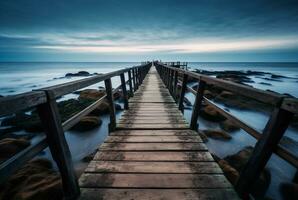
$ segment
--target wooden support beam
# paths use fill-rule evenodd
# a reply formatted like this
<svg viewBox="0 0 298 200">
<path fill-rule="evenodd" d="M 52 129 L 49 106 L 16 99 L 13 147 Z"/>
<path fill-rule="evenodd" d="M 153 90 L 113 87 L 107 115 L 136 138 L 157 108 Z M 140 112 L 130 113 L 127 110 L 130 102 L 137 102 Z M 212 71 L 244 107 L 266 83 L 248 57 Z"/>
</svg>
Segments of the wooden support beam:
<svg viewBox="0 0 298 200">
<path fill-rule="evenodd" d="M 44 104 L 38 105 L 38 112 L 44 128 L 47 137 L 47 141 L 53 158 L 57 164 L 61 175 L 64 195 L 65 199 L 76 199 L 80 194 L 80 192 L 72 161 L 71 154 L 67 143 L 65 138 L 57 105 L 54 95 L 51 91 L 46 91 L 48 98 L 48 102 Z"/>
<path fill-rule="evenodd" d="M 190 129 L 197 131 L 198 129 L 198 124 L 197 122 L 200 110 L 202 106 L 202 102 L 204 95 L 204 91 L 206 83 L 203 81 L 199 81 L 199 85 L 197 89 L 197 92 L 195 101 L 193 107 L 192 114 L 191 118 Z"/>
<path fill-rule="evenodd" d="M 183 114 L 184 110 L 184 106 L 183 103 L 184 99 L 187 86 L 188 75 L 186 74 L 184 74 L 183 77 L 182 86 L 180 95 L 179 100 L 179 109 Z"/>
<path fill-rule="evenodd" d="M 133 83 L 133 87 L 134 93 L 137 89 L 136 88 L 136 79 L 135 74 L 135 70 L 133 67 L 132 72 L 132 77 Z"/>
<path fill-rule="evenodd" d="M 112 87 L 111 79 L 110 78 L 105 80 L 105 85 L 107 98 L 109 105 L 110 116 L 109 131 L 110 132 L 114 131 L 116 127 L 116 120 L 115 109 L 113 100 Z"/>
<path fill-rule="evenodd" d="M 241 173 L 238 181 L 236 187 L 236 189 L 239 195 L 244 198 L 247 197 L 251 187 L 260 175 L 266 164 L 270 158 L 274 150 L 276 149 L 279 142 L 287 128 L 294 114 L 281 108 L 276 107 L 272 113 L 270 118 L 266 125 L 266 126 L 261 137 L 256 144 L 251 156 Z"/>
<path fill-rule="evenodd" d="M 126 87 L 126 83 L 124 73 L 122 74 L 120 74 L 121 84 L 123 96 L 124 104 L 124 108 L 125 110 L 129 109 L 128 102 L 128 96 Z"/>
</svg>

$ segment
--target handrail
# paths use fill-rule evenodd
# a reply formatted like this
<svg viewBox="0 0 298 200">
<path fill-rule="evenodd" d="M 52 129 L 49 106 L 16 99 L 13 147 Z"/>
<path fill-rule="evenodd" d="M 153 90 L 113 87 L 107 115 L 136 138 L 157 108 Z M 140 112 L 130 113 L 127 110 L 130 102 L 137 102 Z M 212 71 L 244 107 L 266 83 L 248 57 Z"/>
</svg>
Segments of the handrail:
<svg viewBox="0 0 298 200">
<path fill-rule="evenodd" d="M 211 106 L 224 116 L 232 121 L 245 131 L 257 139 L 257 142 L 250 158 L 241 173 L 238 181 L 236 185 L 236 189 L 240 196 L 245 197 L 249 193 L 249 189 L 254 182 L 258 177 L 273 153 L 275 153 L 282 158 L 295 167 L 298 168 L 298 160 L 297 156 L 293 154 L 278 144 L 289 125 L 295 113 L 298 114 L 298 98 L 289 98 L 283 95 L 246 86 L 233 82 L 211 77 L 166 65 L 162 63 L 154 62 L 162 79 L 174 97 L 176 97 L 176 86 L 179 81 L 173 81 L 173 74 L 178 77 L 178 73 L 183 78 L 180 96 L 179 97 L 179 108 L 183 113 L 183 101 L 186 89 L 187 90 L 194 94 L 196 98 L 193 107 L 190 125 L 190 129 L 197 130 L 198 126 L 197 122 L 199 113 L 202 106 L 202 101 Z M 257 100 L 266 104 L 270 104 L 274 108 L 263 132 L 261 133 L 218 106 L 204 96 L 205 84 L 210 84 L 222 89 L 233 92 L 233 93 Z M 188 76 L 197 80 L 199 84 L 196 92 L 191 88 L 187 87 Z"/>
<path fill-rule="evenodd" d="M 64 195 L 66 199 L 76 199 L 80 193 L 76 177 L 73 168 L 71 156 L 68 145 L 64 136 L 64 132 L 80 121 L 80 119 L 90 113 L 102 103 L 104 99 L 107 99 L 109 105 L 110 115 L 109 131 L 116 127 L 115 114 L 115 110 L 112 95 L 121 88 L 123 94 L 124 102 L 126 102 L 125 109 L 128 109 L 128 96 L 126 87 L 129 83 L 129 90 L 131 94 L 135 91 L 142 82 L 153 63 L 147 62 L 142 65 L 123 69 L 101 75 L 98 75 L 78 80 L 43 88 L 30 92 L 23 93 L 18 95 L 9 96 L 0 98 L 0 116 L 4 116 L 15 113 L 19 111 L 36 107 L 40 118 L 42 122 L 44 130 L 46 134 L 36 142 L 19 152 L 9 159 L 0 164 L 0 183 L 4 183 L 9 176 L 27 161 L 31 159 L 48 146 L 50 148 L 53 158 L 56 162 L 61 175 Z M 105 95 L 91 104 L 62 123 L 57 105 L 56 98 L 72 92 L 100 82 L 105 81 L 106 96 Z M 121 80 L 121 85 L 112 90 L 111 78 L 119 76 Z M 128 73 L 128 79 L 126 82 L 124 73 Z"/>
</svg>

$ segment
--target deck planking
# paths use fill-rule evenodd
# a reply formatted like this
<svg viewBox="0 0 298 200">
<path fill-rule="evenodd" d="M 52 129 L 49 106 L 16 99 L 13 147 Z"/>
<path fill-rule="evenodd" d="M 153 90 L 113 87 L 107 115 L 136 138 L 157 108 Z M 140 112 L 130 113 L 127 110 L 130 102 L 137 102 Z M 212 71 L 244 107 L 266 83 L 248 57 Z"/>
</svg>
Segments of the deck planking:
<svg viewBox="0 0 298 200">
<path fill-rule="evenodd" d="M 133 97 L 129 99 L 129 110 L 124 111 L 121 117 L 117 123 L 117 130 L 111 133 L 106 139 L 104 143 L 100 145 L 94 157 L 79 180 L 81 191 L 81 199 L 87 200 L 92 199 L 133 200 L 141 199 L 150 200 L 160 199 L 167 200 L 222 199 L 239 199 L 232 186 L 223 174 L 222 171 L 209 152 L 206 146 L 196 132 L 189 129 L 189 125 L 184 118 L 174 100 L 160 78 L 154 67 L 152 67 L 142 84 L 135 93 Z"/>
</svg>

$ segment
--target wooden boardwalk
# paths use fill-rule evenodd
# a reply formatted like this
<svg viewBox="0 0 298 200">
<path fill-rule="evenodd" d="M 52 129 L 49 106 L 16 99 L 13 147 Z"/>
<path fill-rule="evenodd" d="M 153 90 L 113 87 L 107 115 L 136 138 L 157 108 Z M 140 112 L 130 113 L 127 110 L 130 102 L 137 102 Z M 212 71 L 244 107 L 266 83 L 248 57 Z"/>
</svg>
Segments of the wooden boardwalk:
<svg viewBox="0 0 298 200">
<path fill-rule="evenodd" d="M 162 82 L 155 68 L 152 66 L 150 71 L 139 88 L 134 97 L 129 100 L 129 105 L 130 109 L 125 111 L 117 124 L 117 130 L 111 133 L 105 141 L 99 148 L 95 156 L 88 166 L 79 180 L 81 191 L 81 199 L 112 199 L 131 200 L 144 199 L 148 200 L 161 199 L 165 200 L 218 199 L 239 199 L 232 186 L 223 174 L 217 163 L 213 159 L 206 146 L 196 132 L 190 130 L 189 127 L 168 90 Z"/>
</svg>

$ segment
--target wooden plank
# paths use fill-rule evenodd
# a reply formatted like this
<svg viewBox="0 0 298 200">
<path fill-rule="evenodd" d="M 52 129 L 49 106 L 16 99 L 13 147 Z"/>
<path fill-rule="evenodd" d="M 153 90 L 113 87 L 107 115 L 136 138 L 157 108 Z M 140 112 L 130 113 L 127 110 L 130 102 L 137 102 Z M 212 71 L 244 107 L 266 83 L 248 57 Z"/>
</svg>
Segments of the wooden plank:
<svg viewBox="0 0 298 200">
<path fill-rule="evenodd" d="M 97 174 L 91 173 L 84 173 L 79 180 L 80 186 L 84 188 L 84 187 L 101 188 L 151 188 L 149 189 L 158 188 L 231 188 L 231 185 L 223 175 L 192 174 L 129 174 L 107 173 L 101 173 Z"/>
<path fill-rule="evenodd" d="M 155 119 L 157 118 L 145 119 L 140 119 L 136 118 L 138 119 L 121 119 L 117 122 L 120 123 L 129 123 L 127 124 L 136 123 L 134 124 L 142 123 L 140 124 L 149 123 L 158 123 L 163 124 L 167 123 L 165 124 L 172 123 L 187 123 L 184 119 L 178 118 L 180 119 L 174 118 L 171 119 L 167 118 L 161 118 Z"/>
<path fill-rule="evenodd" d="M 118 123 L 117 125 L 117 129 L 161 129 L 159 130 L 166 129 L 185 129 L 189 128 L 188 124 L 122 124 Z"/>
<path fill-rule="evenodd" d="M 202 143 L 103 143 L 99 148 L 100 150 L 111 151 L 181 151 L 183 150 L 188 151 L 207 150 L 207 147 Z"/>
<path fill-rule="evenodd" d="M 109 135 L 113 136 L 122 135 L 139 136 L 150 136 L 167 135 L 167 136 L 174 135 L 178 135 L 176 136 L 183 135 L 198 135 L 198 133 L 194 131 L 190 130 L 118 130 L 113 132 Z"/>
<path fill-rule="evenodd" d="M 161 174 L 165 173 L 169 174 L 171 173 L 175 174 L 179 173 L 190 174 L 222 174 L 222 171 L 216 162 L 159 162 L 143 162 L 139 161 L 135 162 L 131 161 L 91 161 L 88 166 L 85 170 L 85 173 L 161 173 Z"/>
<path fill-rule="evenodd" d="M 134 189 L 109 189 L 87 188 L 81 188 L 81 195 L 80 200 L 112 200 L 110 199 L 117 200 L 136 200 L 140 199 L 145 200 L 215 200 L 213 199 L 220 200 L 230 200 L 239 199 L 237 195 L 233 189 L 184 189 Z"/>
<path fill-rule="evenodd" d="M 104 151 L 98 151 L 95 156 L 93 160 L 112 161 L 144 161 L 148 162 L 153 161 L 203 161 L 213 161 L 213 158 L 209 152 L 199 151 L 193 151 L 189 152 L 185 151 L 180 152 L 176 151 L 175 152 L 171 151 L 162 151 L 157 153 L 156 151 L 150 152 L 151 151 L 139 152 L 141 151 L 135 152 L 122 151 L 110 152 L 108 153 Z"/>
<path fill-rule="evenodd" d="M 119 142 L 125 143 L 126 142 L 151 142 L 149 143 L 156 142 L 179 142 L 183 143 L 188 142 L 202 142 L 201 138 L 198 136 L 137 136 L 139 137 L 133 136 L 109 136 L 105 141 L 106 143 Z"/>
</svg>

